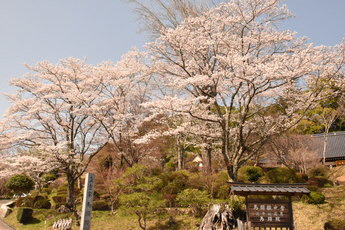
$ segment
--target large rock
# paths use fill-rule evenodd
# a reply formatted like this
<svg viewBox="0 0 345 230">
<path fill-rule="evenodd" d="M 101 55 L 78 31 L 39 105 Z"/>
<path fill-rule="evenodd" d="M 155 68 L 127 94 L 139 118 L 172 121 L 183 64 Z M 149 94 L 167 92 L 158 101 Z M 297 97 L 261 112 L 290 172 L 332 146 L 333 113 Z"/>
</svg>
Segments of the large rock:
<svg viewBox="0 0 345 230">
<path fill-rule="evenodd" d="M 72 211 L 67 207 L 65 205 L 61 205 L 57 210 L 58 213 L 68 213 Z"/>
<path fill-rule="evenodd" d="M 343 185 L 345 185 L 345 175 L 341 176 L 336 178 L 336 184 Z"/>
<path fill-rule="evenodd" d="M 201 224 L 200 225 L 199 230 L 229 230 L 234 229 L 235 225 L 235 220 L 233 216 L 232 211 L 227 205 L 223 206 L 222 206 L 218 204 L 213 204 L 209 209 L 205 216 L 204 217 Z"/>
<path fill-rule="evenodd" d="M 6 203 L 0 206 L 0 217 L 3 218 L 7 217 L 12 211 L 10 207 L 14 205 L 13 204 L 16 202 L 12 201 L 7 203 Z"/>
</svg>

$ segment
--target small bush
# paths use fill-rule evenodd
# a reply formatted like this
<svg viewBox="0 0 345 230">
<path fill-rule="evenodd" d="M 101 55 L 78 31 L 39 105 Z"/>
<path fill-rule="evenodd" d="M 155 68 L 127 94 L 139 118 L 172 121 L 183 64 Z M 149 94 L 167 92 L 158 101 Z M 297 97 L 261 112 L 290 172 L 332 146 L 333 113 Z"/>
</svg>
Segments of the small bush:
<svg viewBox="0 0 345 230">
<path fill-rule="evenodd" d="M 223 185 L 219 187 L 217 193 L 217 198 L 222 199 L 228 199 L 229 197 L 229 186 L 227 185 Z"/>
<path fill-rule="evenodd" d="M 42 193 L 45 193 L 49 195 L 50 193 L 51 195 L 52 189 L 48 187 L 49 188 L 44 188 L 42 189 Z"/>
<path fill-rule="evenodd" d="M 308 188 L 306 189 L 309 189 L 311 191 L 319 191 L 319 187 L 318 186 L 310 185 L 306 187 Z"/>
<path fill-rule="evenodd" d="M 180 230 L 183 223 L 184 222 L 176 220 L 173 216 L 170 216 L 168 220 L 163 222 L 158 222 L 153 226 L 148 229 L 151 230 L 163 230 L 161 229 L 168 230 Z"/>
<path fill-rule="evenodd" d="M 33 189 L 35 183 L 34 182 L 29 176 L 22 174 L 18 174 L 20 175 L 15 175 L 9 178 L 6 183 L 5 185 L 7 188 L 11 190 L 15 193 L 27 193 L 32 189 Z"/>
<path fill-rule="evenodd" d="M 54 204 L 54 208 L 58 208 L 62 205 L 65 205 L 66 203 L 67 197 L 65 196 L 61 196 L 57 195 L 59 196 L 54 196 L 50 198 L 54 201 L 55 206 Z"/>
<path fill-rule="evenodd" d="M 30 222 L 32 218 L 32 216 L 33 210 L 30 208 L 19 208 L 17 214 L 17 219 L 19 223 L 25 224 Z"/>
<path fill-rule="evenodd" d="M 97 200 L 93 202 L 92 209 L 94 210 L 105 211 L 110 210 L 110 206 L 109 205 L 106 201 L 102 200 Z"/>
<path fill-rule="evenodd" d="M 181 206 L 186 207 L 190 207 L 194 209 L 194 212 L 195 216 L 200 216 L 202 212 L 202 208 L 208 204 L 210 200 L 209 198 L 209 194 L 205 191 L 201 191 L 196 189 L 186 189 L 184 190 L 178 194 L 176 199 Z"/>
<path fill-rule="evenodd" d="M 35 203 L 40 200 L 44 200 L 48 198 L 46 197 L 41 195 L 37 195 L 35 196 L 31 196 L 33 199 L 33 203 Z"/>
<path fill-rule="evenodd" d="M 325 197 L 321 192 L 317 192 L 313 191 L 308 195 L 304 195 L 302 198 L 302 201 L 306 203 L 313 204 L 323 204 L 325 201 Z"/>
<path fill-rule="evenodd" d="M 34 208 L 39 209 L 49 209 L 51 208 L 51 204 L 49 200 L 46 199 L 42 199 L 37 201 L 34 203 Z"/>
<path fill-rule="evenodd" d="M 344 230 L 345 228 L 345 220 L 335 219 L 331 219 L 333 220 L 327 221 L 324 225 L 324 230 Z"/>
<path fill-rule="evenodd" d="M 329 169 L 326 167 L 321 166 L 319 167 L 313 168 L 309 170 L 308 175 L 310 178 L 313 177 L 321 176 L 322 177 L 327 177 L 329 173 Z"/>
<path fill-rule="evenodd" d="M 244 204 L 244 200 L 241 198 L 237 197 L 237 199 L 235 199 L 231 200 L 230 205 L 231 209 L 232 207 L 234 217 L 235 219 L 246 220 L 246 212 L 243 208 Z"/>
<path fill-rule="evenodd" d="M 42 177 L 42 179 L 45 181 L 43 182 L 48 182 L 56 180 L 58 177 L 58 175 L 56 174 L 50 173 L 46 173 L 48 174 L 44 174 Z"/>
<path fill-rule="evenodd" d="M 248 182 L 257 182 L 264 174 L 262 168 L 254 166 L 243 166 L 245 167 L 241 167 L 238 172 L 238 179 L 239 181 Z"/>
<path fill-rule="evenodd" d="M 302 178 L 298 176 L 294 170 L 285 167 L 281 167 L 279 168 L 275 168 L 267 172 L 266 175 L 267 180 L 271 183 L 299 183 L 304 182 Z"/>
<path fill-rule="evenodd" d="M 316 176 L 314 177 L 313 177 L 308 180 L 308 184 L 311 185 L 319 187 L 324 187 L 326 185 L 333 185 L 333 182 L 327 179 L 326 177 L 322 176 Z"/>
<path fill-rule="evenodd" d="M 18 198 L 15 204 L 15 206 L 20 207 L 28 207 L 32 208 L 34 204 L 34 199 L 30 196 L 26 196 L 28 197 L 22 197 Z"/>
</svg>

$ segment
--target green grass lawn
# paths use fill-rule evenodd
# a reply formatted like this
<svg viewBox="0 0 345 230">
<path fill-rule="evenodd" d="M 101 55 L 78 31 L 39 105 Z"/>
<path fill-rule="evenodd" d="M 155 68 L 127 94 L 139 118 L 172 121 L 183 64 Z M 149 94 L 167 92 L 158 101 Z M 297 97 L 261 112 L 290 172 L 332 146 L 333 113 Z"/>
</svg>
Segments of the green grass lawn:
<svg viewBox="0 0 345 230">
<path fill-rule="evenodd" d="M 92 215 L 91 230 L 137 230 L 141 229 L 138 224 L 136 216 L 127 215 L 121 212 L 116 213 L 118 214 L 113 215 L 108 211 L 93 211 Z M 72 214 L 59 214 L 52 210 L 34 209 L 33 215 L 34 219 L 31 223 L 23 225 L 17 222 L 16 216 L 17 212 L 17 208 L 15 208 L 13 213 L 4 219 L 7 223 L 14 227 L 18 230 L 25 230 L 52 229 L 51 227 L 54 221 L 63 218 L 74 218 Z M 201 218 L 195 218 L 188 215 L 177 215 L 175 219 L 181 230 L 197 229 L 197 224 L 201 222 Z M 150 229 L 168 229 L 163 226 L 169 221 L 169 215 L 165 215 L 153 220 L 149 220 L 147 224 Z M 79 227 L 74 226 L 73 229 L 79 229 Z"/>
</svg>

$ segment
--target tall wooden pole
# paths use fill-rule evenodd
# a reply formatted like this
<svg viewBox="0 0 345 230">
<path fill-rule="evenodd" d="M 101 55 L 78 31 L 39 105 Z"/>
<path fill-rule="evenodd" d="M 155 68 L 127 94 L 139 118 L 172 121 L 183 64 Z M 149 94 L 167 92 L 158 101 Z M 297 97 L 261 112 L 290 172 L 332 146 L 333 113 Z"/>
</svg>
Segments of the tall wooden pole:
<svg viewBox="0 0 345 230">
<path fill-rule="evenodd" d="M 92 207 L 93 199 L 94 187 L 95 175 L 91 173 L 87 173 L 86 176 L 84 191 L 83 198 L 82 214 L 81 219 L 81 223 L 80 230 L 90 230 L 91 222 Z"/>
</svg>

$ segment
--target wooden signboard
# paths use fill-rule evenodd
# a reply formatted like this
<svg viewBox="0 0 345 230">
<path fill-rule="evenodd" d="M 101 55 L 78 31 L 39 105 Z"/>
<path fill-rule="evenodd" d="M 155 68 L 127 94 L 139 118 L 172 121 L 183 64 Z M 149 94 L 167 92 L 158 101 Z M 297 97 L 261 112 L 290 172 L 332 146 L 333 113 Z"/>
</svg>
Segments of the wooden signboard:
<svg viewBox="0 0 345 230">
<path fill-rule="evenodd" d="M 87 173 L 86 176 L 84 191 L 83 199 L 82 214 L 81 219 L 81 223 L 80 230 L 90 230 L 91 222 L 92 209 L 93 197 L 94 189 L 95 175 L 91 173 Z"/>
<path fill-rule="evenodd" d="M 247 199 L 246 201 L 247 215 L 252 227 L 285 227 L 287 228 L 292 227 L 293 223 L 292 212 L 291 200 L 286 200 L 260 199 Z"/>
</svg>

